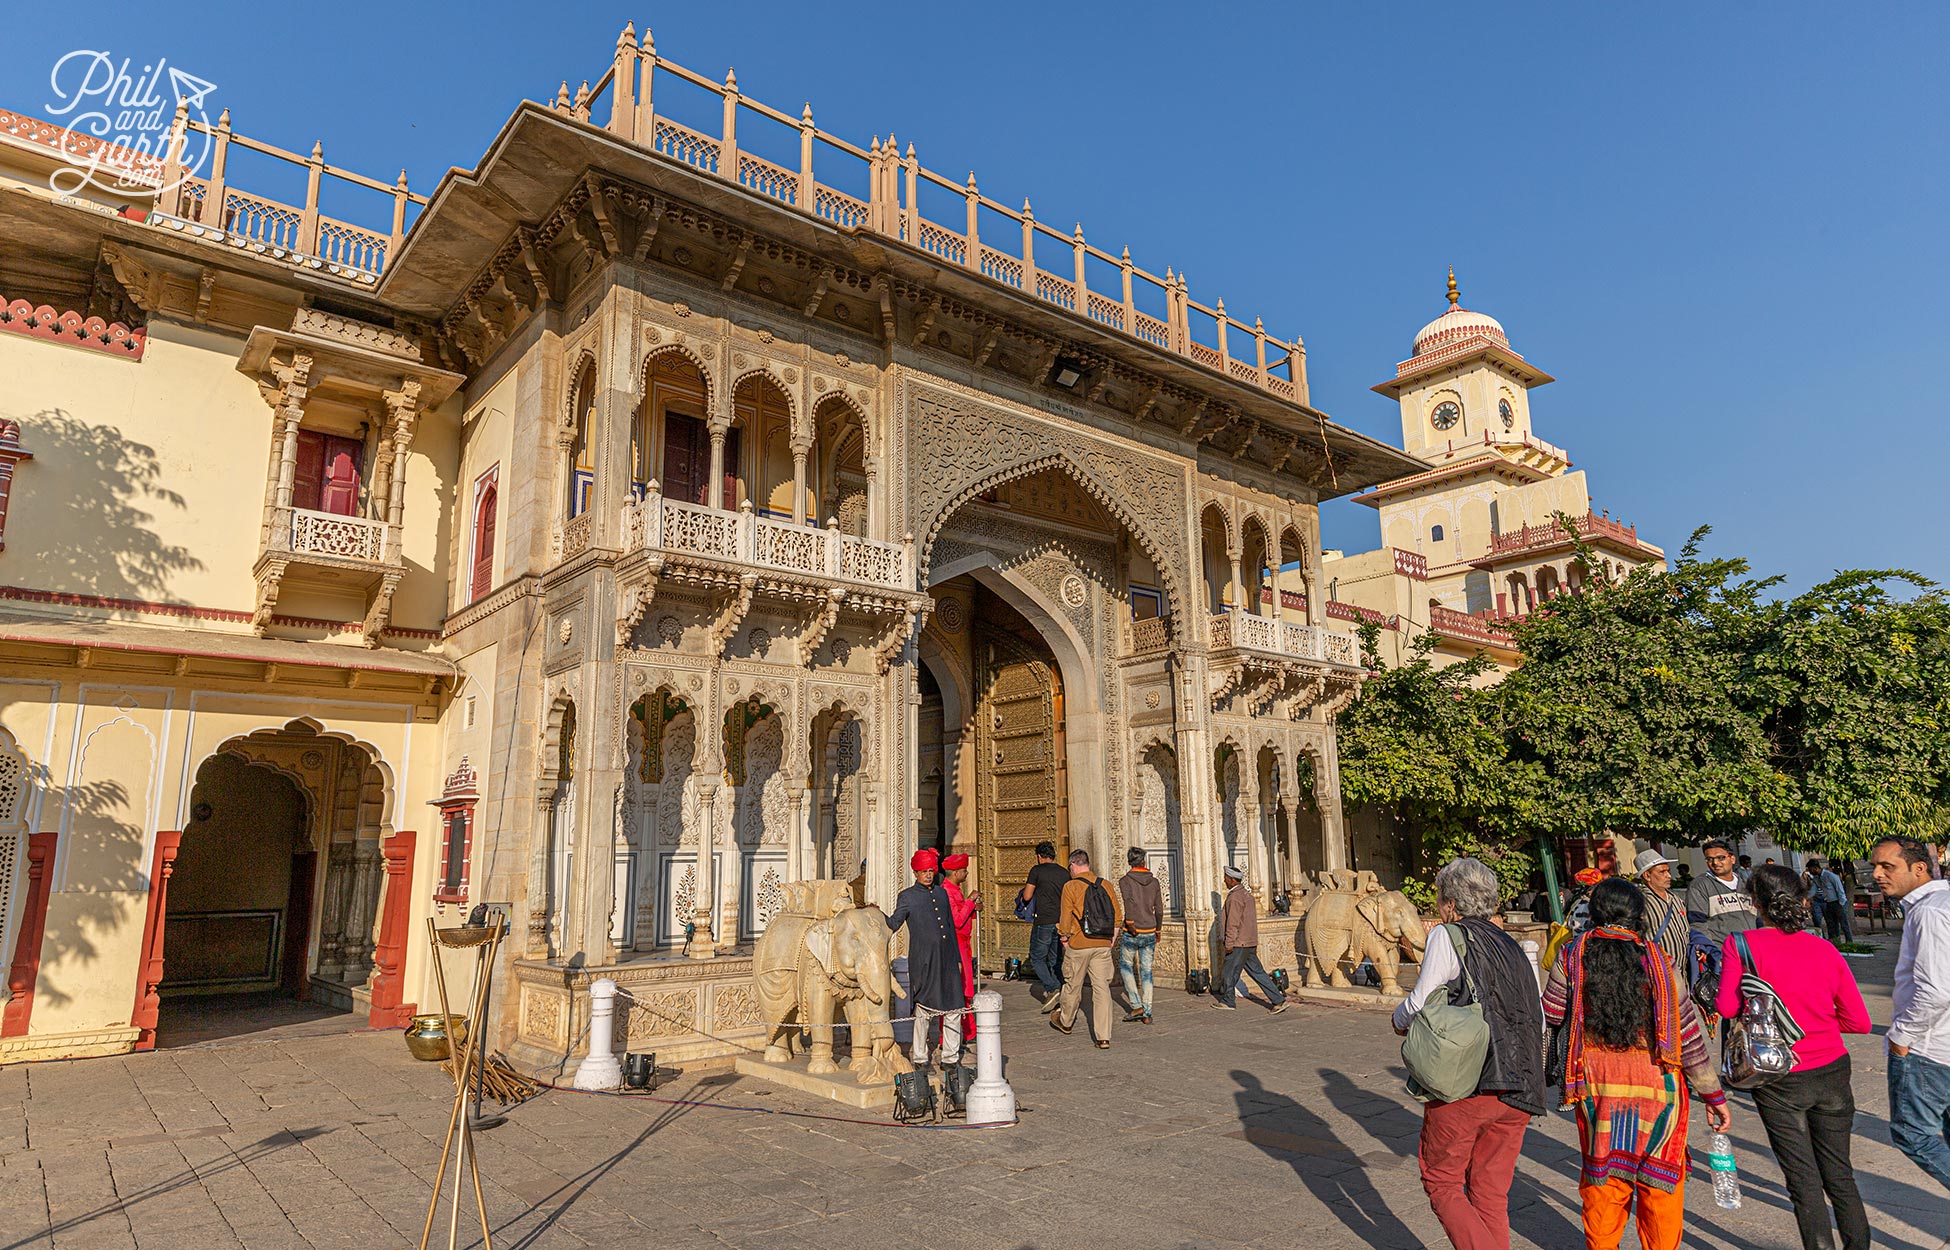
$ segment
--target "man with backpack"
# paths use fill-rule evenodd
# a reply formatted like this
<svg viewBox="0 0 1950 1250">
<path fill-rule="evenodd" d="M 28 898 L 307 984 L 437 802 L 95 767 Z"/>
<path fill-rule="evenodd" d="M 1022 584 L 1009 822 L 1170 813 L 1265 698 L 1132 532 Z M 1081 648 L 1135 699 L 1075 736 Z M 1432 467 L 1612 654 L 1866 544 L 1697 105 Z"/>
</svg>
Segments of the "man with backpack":
<svg viewBox="0 0 1950 1250">
<path fill-rule="evenodd" d="M 1109 1048 L 1112 1022 L 1111 984 L 1116 971 L 1113 951 L 1122 923 L 1122 911 L 1116 895 L 1091 869 L 1088 853 L 1078 848 L 1069 856 L 1071 878 L 1063 890 L 1058 935 L 1065 949 L 1062 986 L 1058 1008 L 1051 1016 L 1051 1026 L 1064 1034 L 1071 1033 L 1079 1013 L 1086 978 L 1091 986 L 1091 1029 L 1097 1049 Z"/>
<path fill-rule="evenodd" d="M 1224 869 L 1227 890 L 1222 907 L 1221 935 L 1224 955 L 1220 974 L 1214 987 L 1215 1009 L 1235 1010 L 1238 985 L 1242 974 L 1250 975 L 1266 995 L 1272 1011 L 1277 1014 L 1287 1009 L 1286 996 L 1262 965 L 1258 957 L 1257 918 L 1255 900 L 1243 881 L 1243 870 L 1228 864 Z"/>
</svg>

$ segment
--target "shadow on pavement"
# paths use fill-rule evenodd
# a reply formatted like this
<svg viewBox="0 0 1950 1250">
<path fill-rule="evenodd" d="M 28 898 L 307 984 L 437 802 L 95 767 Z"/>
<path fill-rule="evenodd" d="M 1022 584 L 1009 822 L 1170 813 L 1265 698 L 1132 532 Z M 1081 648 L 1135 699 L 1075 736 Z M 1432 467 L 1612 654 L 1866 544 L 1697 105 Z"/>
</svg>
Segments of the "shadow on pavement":
<svg viewBox="0 0 1950 1250">
<path fill-rule="evenodd" d="M 1239 1087 L 1234 1095 L 1242 1128 L 1238 1135 L 1272 1158 L 1287 1163 L 1313 1196 L 1365 1245 L 1380 1247 L 1422 1247 L 1422 1240 L 1394 1215 L 1369 1178 L 1363 1160 L 1335 1137 L 1322 1118 L 1288 1096 L 1265 1089 L 1253 1073 L 1234 1069 L 1230 1074 Z"/>
</svg>

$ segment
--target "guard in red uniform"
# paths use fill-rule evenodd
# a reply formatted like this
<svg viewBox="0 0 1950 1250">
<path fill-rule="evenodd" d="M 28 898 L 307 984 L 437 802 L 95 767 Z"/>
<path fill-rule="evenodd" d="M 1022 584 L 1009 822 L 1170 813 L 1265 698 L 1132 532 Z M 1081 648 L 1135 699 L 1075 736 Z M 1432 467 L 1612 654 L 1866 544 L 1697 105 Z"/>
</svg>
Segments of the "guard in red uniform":
<svg viewBox="0 0 1950 1250">
<path fill-rule="evenodd" d="M 969 860 L 967 854 L 953 853 L 942 859 L 944 881 L 961 954 L 961 971 L 965 1001 L 972 1006 L 974 994 L 975 976 L 973 949 L 975 916 L 980 906 L 980 897 L 965 892 Z M 971 1014 L 964 1021 L 964 1037 L 971 1040 L 975 1035 L 975 1020 Z"/>
</svg>

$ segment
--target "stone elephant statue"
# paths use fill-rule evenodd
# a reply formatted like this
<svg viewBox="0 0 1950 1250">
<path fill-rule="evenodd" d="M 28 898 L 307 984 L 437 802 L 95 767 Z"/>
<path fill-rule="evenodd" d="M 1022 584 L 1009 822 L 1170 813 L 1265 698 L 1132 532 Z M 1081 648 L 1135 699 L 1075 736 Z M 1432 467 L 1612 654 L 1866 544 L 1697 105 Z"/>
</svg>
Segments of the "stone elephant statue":
<svg viewBox="0 0 1950 1250">
<path fill-rule="evenodd" d="M 1426 931 L 1415 906 L 1399 890 L 1359 894 L 1350 891 L 1324 890 L 1315 892 L 1306 909 L 1306 932 L 1316 981 L 1343 988 L 1351 985 L 1341 966 L 1344 959 L 1350 967 L 1357 967 L 1364 959 L 1371 960 L 1380 977 L 1382 992 L 1398 993 L 1399 944 L 1406 939 L 1415 959 L 1420 960 L 1426 945 Z"/>
<path fill-rule="evenodd" d="M 809 1072 L 824 1075 L 838 1071 L 834 1056 L 834 1024 L 842 1012 L 849 1027 L 852 1055 L 848 1066 L 862 1085 L 884 1083 L 913 1067 L 896 1043 L 890 1021 L 892 999 L 902 993 L 891 972 L 890 935 L 884 913 L 877 907 L 855 907 L 844 882 L 795 883 L 787 889 L 787 909 L 774 916 L 755 946 L 753 975 L 760 1009 L 768 1024 L 766 1061 L 785 1061 L 791 1058 L 793 1041 L 802 1027 L 811 1029 Z"/>
</svg>

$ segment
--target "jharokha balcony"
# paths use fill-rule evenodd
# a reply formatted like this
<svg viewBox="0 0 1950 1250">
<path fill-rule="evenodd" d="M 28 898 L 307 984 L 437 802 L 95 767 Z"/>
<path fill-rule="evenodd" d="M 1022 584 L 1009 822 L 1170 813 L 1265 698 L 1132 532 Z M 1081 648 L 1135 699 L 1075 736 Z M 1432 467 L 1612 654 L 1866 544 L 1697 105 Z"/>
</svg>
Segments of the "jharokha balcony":
<svg viewBox="0 0 1950 1250">
<path fill-rule="evenodd" d="M 735 511 L 666 497 L 654 480 L 643 494 L 624 504 L 618 566 L 618 641 L 625 644 L 663 581 L 672 581 L 724 593 L 713 635 L 721 648 L 734 632 L 756 596 L 803 603 L 812 611 L 801 646 L 809 652 L 829 633 L 842 610 L 904 622 L 928 607 L 930 600 L 914 591 L 915 561 L 912 541 L 892 543 L 842 533 L 834 521 L 824 528 L 757 514 L 748 500 Z M 558 561 L 569 561 L 591 546 L 591 515 L 586 512 L 570 520 L 559 537 Z M 890 639 L 905 639 L 905 627 L 888 631 Z"/>
<path fill-rule="evenodd" d="M 1264 714 L 1283 700 L 1295 717 L 1308 707 L 1325 704 L 1331 716 L 1358 692 L 1362 674 L 1358 642 L 1351 633 L 1242 612 L 1224 612 L 1208 618 L 1208 641 L 1211 653 L 1212 697 L 1215 711 L 1229 701 L 1253 715 Z"/>
</svg>

